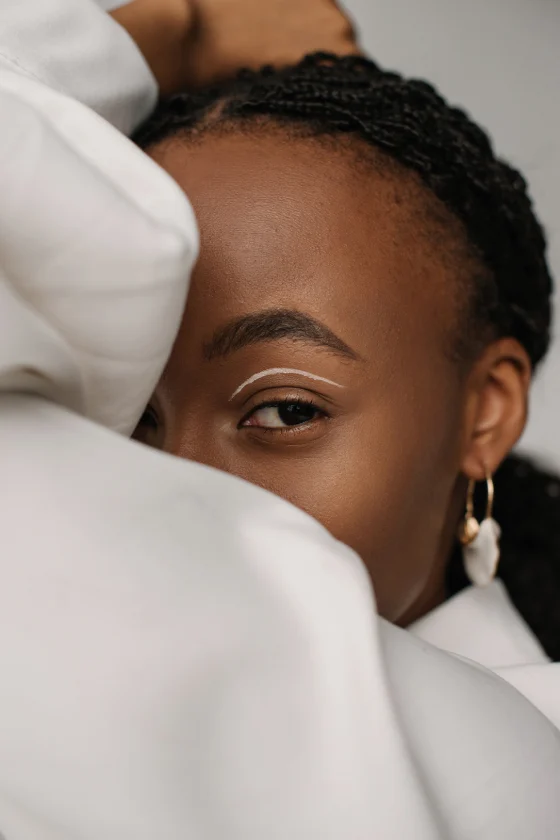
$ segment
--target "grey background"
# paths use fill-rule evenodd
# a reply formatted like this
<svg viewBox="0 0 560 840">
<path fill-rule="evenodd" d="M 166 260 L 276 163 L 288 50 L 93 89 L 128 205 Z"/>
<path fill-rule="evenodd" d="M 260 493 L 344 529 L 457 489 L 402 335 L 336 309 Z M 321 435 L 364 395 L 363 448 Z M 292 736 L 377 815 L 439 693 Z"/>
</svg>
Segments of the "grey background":
<svg viewBox="0 0 560 840">
<path fill-rule="evenodd" d="M 364 47 L 380 64 L 433 81 L 446 97 L 466 108 L 492 135 L 499 153 L 523 171 L 529 182 L 537 211 L 547 230 L 550 248 L 550 259 L 556 278 L 560 278 L 560 0 L 345 0 L 346 7 L 358 25 Z M 556 341 L 534 385 L 530 423 L 521 444 L 522 450 L 536 454 L 560 468 L 560 341 Z"/>
</svg>

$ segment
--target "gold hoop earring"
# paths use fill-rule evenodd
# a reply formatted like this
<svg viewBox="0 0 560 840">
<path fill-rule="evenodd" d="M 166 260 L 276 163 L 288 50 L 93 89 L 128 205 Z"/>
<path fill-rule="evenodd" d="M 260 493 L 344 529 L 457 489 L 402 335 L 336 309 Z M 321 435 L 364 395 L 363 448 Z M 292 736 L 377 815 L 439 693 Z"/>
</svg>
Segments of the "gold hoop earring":
<svg viewBox="0 0 560 840">
<path fill-rule="evenodd" d="M 474 494 L 476 486 L 476 480 L 470 479 L 468 485 L 465 514 L 458 531 L 458 539 L 463 546 L 468 546 L 476 539 L 480 531 L 480 524 L 474 515 Z M 485 519 L 491 519 L 493 511 L 494 499 L 495 492 L 494 483 L 491 475 L 487 474 L 486 478 L 487 492 L 487 502 Z"/>
<path fill-rule="evenodd" d="M 463 558 L 465 571 L 470 581 L 477 586 L 487 586 L 495 577 L 500 556 L 499 541 L 501 532 L 492 515 L 494 502 L 494 484 L 491 476 L 487 475 L 486 479 L 487 491 L 486 517 L 479 523 L 474 515 L 474 500 L 475 484 L 473 480 L 469 481 L 464 519 L 459 528 L 458 537 L 463 547 Z"/>
</svg>

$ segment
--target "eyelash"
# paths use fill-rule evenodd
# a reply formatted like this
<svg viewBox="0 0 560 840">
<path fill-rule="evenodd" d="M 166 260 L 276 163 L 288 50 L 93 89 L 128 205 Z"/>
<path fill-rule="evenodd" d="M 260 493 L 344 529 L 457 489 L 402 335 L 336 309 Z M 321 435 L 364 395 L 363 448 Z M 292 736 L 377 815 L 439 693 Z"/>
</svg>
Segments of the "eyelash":
<svg viewBox="0 0 560 840">
<path fill-rule="evenodd" d="M 238 426 L 239 429 L 244 428 L 258 429 L 261 432 L 272 434 L 297 434 L 298 430 L 308 428 L 319 419 L 328 419 L 329 415 L 310 398 L 303 399 L 295 397 L 265 401 L 255 406 L 243 417 Z M 291 426 L 279 427 L 251 426 L 245 426 L 246 421 L 260 410 L 267 408 L 279 408 L 283 406 L 295 404 L 307 408 L 312 408 L 319 416 L 307 422 Z"/>
<path fill-rule="evenodd" d="M 314 400 L 308 397 L 304 399 L 294 396 L 288 398 L 264 401 L 254 406 L 247 412 L 238 425 L 238 429 L 245 428 L 257 429 L 261 432 L 269 434 L 296 434 L 301 430 L 306 429 L 321 419 L 329 419 L 329 415 L 324 409 L 320 408 Z M 260 410 L 267 408 L 279 408 L 283 406 L 295 404 L 307 408 L 312 408 L 318 416 L 306 422 L 291 426 L 279 427 L 253 426 L 245 426 L 246 421 Z M 147 427 L 154 433 L 158 432 L 160 420 L 156 411 L 148 404 L 137 426 Z"/>
</svg>

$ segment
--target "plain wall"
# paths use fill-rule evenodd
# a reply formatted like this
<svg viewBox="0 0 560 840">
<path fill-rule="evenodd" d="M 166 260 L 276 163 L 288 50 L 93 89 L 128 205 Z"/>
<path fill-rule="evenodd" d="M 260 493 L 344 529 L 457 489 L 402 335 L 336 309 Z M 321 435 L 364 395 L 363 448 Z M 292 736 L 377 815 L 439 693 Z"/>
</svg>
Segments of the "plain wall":
<svg viewBox="0 0 560 840">
<path fill-rule="evenodd" d="M 560 0 L 346 0 L 345 4 L 358 26 L 363 45 L 371 56 L 384 66 L 428 79 L 449 99 L 469 111 L 474 119 L 490 131 L 499 153 L 522 171 L 529 182 L 538 214 L 547 231 L 553 272 L 560 279 Z M 560 467 L 560 341 L 556 341 L 534 385 L 530 421 L 520 448 Z"/>
</svg>

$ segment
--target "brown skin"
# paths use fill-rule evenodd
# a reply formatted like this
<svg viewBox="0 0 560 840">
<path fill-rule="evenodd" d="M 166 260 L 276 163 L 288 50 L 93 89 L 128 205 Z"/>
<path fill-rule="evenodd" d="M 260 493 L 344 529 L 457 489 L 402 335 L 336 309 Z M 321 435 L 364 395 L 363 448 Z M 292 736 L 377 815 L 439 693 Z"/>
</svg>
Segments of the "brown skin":
<svg viewBox="0 0 560 840">
<path fill-rule="evenodd" d="M 248 137 L 235 133 L 205 135 L 194 143 L 173 139 L 152 150 L 151 155 L 178 181 L 194 205 L 201 231 L 201 255 L 193 276 L 184 320 L 171 357 L 152 404 L 157 419 L 150 413 L 139 425 L 136 437 L 175 455 L 212 465 L 273 491 L 310 513 L 361 555 L 371 575 L 381 615 L 404 626 L 445 599 L 444 570 L 463 508 L 466 477 L 482 479 L 486 468 L 492 473 L 519 436 L 525 421 L 531 364 L 522 348 L 510 338 L 492 342 L 468 370 L 454 362 L 449 352 L 450 332 L 457 325 L 456 277 L 445 246 L 435 246 L 435 219 L 443 210 L 412 175 L 394 167 L 365 169 L 347 150 L 336 151 L 311 139 L 288 139 L 279 130 L 259 131 Z M 298 335 L 262 340 L 207 360 L 203 353 L 216 331 L 237 318 L 253 313 L 295 309 L 322 323 L 352 349 L 355 359 Z M 315 402 L 298 426 L 271 428 L 283 422 L 277 408 L 258 406 L 275 401 L 307 402 Z M 342 388 L 296 374 L 277 374 L 258 379 L 230 401 L 231 394 L 250 376 L 269 368 L 293 368 L 332 380 Z"/>
<path fill-rule="evenodd" d="M 134 0 L 129 3 L 114 10 L 109 13 L 129 34 L 142 52 L 156 79 L 162 95 L 170 95 L 184 88 L 185 84 L 185 58 L 190 43 L 194 20 L 194 10 L 192 0 Z"/>
<path fill-rule="evenodd" d="M 191 0 L 194 12 L 190 43 L 185 58 L 186 79 L 189 87 L 212 84 L 233 77 L 240 67 L 258 69 L 266 63 L 278 67 L 295 63 L 309 53 L 321 50 L 343 55 L 358 52 L 355 32 L 348 17 L 334 0 L 238 0 Z"/>
<path fill-rule="evenodd" d="M 114 19 L 126 29 L 142 51 L 156 78 L 162 95 L 167 95 L 190 88 L 212 84 L 231 77 L 242 67 L 258 69 L 265 64 L 279 66 L 297 63 L 305 54 L 321 50 L 343 55 L 359 52 L 352 24 L 334 0 L 134 0 L 110 13 Z"/>
</svg>

